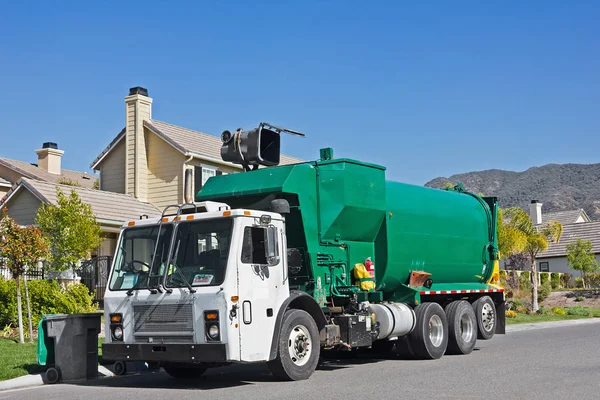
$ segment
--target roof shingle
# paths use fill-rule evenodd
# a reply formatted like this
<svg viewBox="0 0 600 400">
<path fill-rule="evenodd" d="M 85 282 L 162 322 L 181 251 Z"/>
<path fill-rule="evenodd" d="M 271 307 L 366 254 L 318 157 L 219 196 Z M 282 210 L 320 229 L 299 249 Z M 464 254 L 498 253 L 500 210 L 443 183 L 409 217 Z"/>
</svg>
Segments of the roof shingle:
<svg viewBox="0 0 600 400">
<path fill-rule="evenodd" d="M 56 187 L 60 188 L 67 195 L 72 189 L 77 192 L 82 202 L 90 204 L 93 212 L 97 219 L 119 222 L 123 222 L 128 220 L 137 219 L 142 215 L 148 215 L 149 218 L 161 216 L 161 212 L 151 204 L 142 202 L 129 195 L 99 190 L 71 186 L 54 184 L 25 178 L 21 178 L 20 183 L 43 201 L 57 205 Z"/>
<path fill-rule="evenodd" d="M 563 225 L 563 233 L 559 243 L 550 242 L 547 250 L 539 255 L 538 258 L 553 257 L 566 256 L 566 245 L 577 240 L 579 238 L 583 240 L 591 240 L 593 247 L 593 252 L 597 254 L 600 253 L 600 222 L 586 222 L 582 223 L 572 223 Z"/>
<path fill-rule="evenodd" d="M 583 218 L 589 223 L 589 218 L 587 218 L 587 215 L 584 210 L 580 209 L 578 210 L 572 210 L 544 213 L 542 215 L 542 222 L 552 221 L 553 220 L 558 222 L 564 225 L 571 224 L 575 223 L 578 218 L 583 214 Z"/>
<path fill-rule="evenodd" d="M 64 169 L 61 170 L 61 175 L 52 174 L 33 164 L 26 162 L 4 158 L 0 158 L 0 164 L 15 171 L 24 176 L 30 178 L 48 182 L 57 183 L 63 179 L 68 179 L 72 181 L 76 181 L 83 187 L 92 188 L 96 179 L 96 177 L 85 172 L 75 171 Z"/>
</svg>

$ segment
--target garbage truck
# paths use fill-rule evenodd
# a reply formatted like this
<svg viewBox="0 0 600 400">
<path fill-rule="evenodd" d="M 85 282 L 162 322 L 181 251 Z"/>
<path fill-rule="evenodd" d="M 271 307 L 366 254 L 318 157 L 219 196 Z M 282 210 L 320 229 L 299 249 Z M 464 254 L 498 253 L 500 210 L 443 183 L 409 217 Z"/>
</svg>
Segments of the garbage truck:
<svg viewBox="0 0 600 400">
<path fill-rule="evenodd" d="M 103 345 L 103 358 L 114 361 L 122 373 L 127 361 L 142 361 L 162 366 L 173 378 L 194 378 L 211 368 L 237 363 L 267 363 L 274 376 L 286 380 L 308 379 L 327 352 L 352 351 L 402 352 L 418 359 L 438 359 L 445 354 L 470 354 L 478 341 L 505 333 L 504 291 L 498 284 L 497 199 L 470 193 L 460 185 L 442 190 L 386 180 L 385 166 L 344 158 L 335 158 L 331 148 L 322 149 L 317 160 L 280 166 L 280 141 L 281 133 L 302 134 L 262 122 L 256 129 L 222 132 L 221 159 L 244 166 L 242 172 L 209 178 L 198 194 L 183 204 L 166 207 L 160 218 L 142 218 L 126 222 L 120 233 L 104 299 L 106 339 Z"/>
</svg>

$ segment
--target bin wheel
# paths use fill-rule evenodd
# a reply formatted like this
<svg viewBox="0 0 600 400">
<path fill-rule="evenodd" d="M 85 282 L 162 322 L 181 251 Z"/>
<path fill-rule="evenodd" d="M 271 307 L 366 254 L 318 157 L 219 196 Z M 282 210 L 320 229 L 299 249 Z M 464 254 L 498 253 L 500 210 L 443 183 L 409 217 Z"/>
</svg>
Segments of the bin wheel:
<svg viewBox="0 0 600 400">
<path fill-rule="evenodd" d="M 113 367 L 115 375 L 124 375 L 126 372 L 126 364 L 122 361 L 119 361 L 115 362 Z"/>
<path fill-rule="evenodd" d="M 51 367 L 47 369 L 46 374 L 46 378 L 48 382 L 48 383 L 52 384 L 57 383 L 60 379 L 61 375 L 60 370 L 58 367 Z"/>
</svg>

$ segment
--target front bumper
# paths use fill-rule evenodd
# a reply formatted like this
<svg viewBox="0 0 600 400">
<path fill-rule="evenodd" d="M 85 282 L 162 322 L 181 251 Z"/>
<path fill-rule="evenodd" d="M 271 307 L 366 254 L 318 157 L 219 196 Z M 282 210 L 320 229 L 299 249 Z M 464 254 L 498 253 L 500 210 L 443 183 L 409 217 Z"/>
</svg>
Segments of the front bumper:
<svg viewBox="0 0 600 400">
<path fill-rule="evenodd" d="M 115 343 L 106 343 L 102 345 L 102 357 L 104 360 L 117 361 L 143 361 L 166 362 L 195 363 L 221 363 L 227 361 L 226 344 L 137 344 Z"/>
</svg>

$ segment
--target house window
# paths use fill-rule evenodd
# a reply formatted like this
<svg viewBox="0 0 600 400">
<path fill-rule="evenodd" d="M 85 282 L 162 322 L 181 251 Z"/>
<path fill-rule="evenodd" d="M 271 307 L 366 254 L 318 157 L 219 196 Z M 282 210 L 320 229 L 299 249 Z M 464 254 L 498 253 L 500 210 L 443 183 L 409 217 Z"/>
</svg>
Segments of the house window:
<svg viewBox="0 0 600 400">
<path fill-rule="evenodd" d="M 214 168 L 200 166 L 196 166 L 194 169 L 194 194 L 198 193 L 210 177 L 218 176 L 223 174 L 222 172 Z"/>
<path fill-rule="evenodd" d="M 540 262 L 539 265 L 540 272 L 549 272 L 549 263 L 547 262 Z"/>
</svg>

